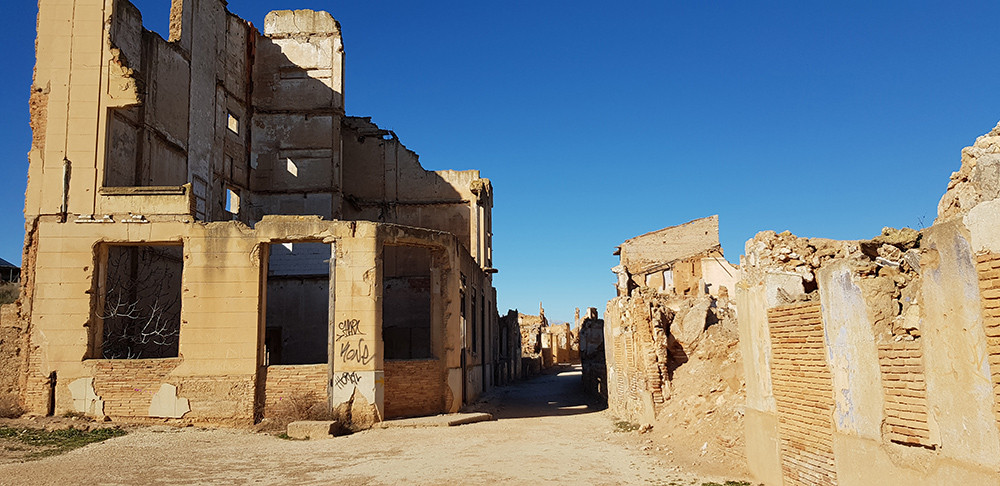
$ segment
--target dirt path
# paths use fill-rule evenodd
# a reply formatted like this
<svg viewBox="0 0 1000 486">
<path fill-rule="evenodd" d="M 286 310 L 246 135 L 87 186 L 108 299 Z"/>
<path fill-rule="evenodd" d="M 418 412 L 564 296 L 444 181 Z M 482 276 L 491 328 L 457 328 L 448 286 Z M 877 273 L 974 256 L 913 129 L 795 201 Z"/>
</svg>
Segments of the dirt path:
<svg viewBox="0 0 1000 486">
<path fill-rule="evenodd" d="M 376 429 L 328 440 L 292 441 L 246 431 L 182 429 L 163 427 L 142 428 L 126 436 L 39 461 L 0 466 L 0 484 L 329 484 L 335 482 L 342 484 L 589 484 L 702 485 L 702 481 L 716 478 L 700 478 L 662 463 L 646 434 L 616 432 L 611 416 L 596 409 L 591 401 L 580 392 L 580 371 L 567 368 L 512 386 L 497 389 L 475 409 L 490 411 L 498 420 L 455 427 L 408 429 Z"/>
</svg>

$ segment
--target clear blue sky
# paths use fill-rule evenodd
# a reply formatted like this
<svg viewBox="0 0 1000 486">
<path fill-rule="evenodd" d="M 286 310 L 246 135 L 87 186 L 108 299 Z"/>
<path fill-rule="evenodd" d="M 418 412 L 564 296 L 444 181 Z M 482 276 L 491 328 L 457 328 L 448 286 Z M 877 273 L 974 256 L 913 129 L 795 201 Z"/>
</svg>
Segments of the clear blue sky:
<svg viewBox="0 0 1000 486">
<path fill-rule="evenodd" d="M 730 260 L 737 261 L 745 241 L 762 229 L 789 230 L 799 235 L 849 239 L 873 237 L 884 226 L 929 226 L 951 172 L 959 168 L 960 150 L 1000 121 L 1000 64 L 996 59 L 996 19 L 1000 18 L 1000 2 L 657 2 L 539 1 L 474 2 L 231 0 L 230 9 L 259 26 L 270 9 L 307 8 L 328 10 L 342 23 L 347 57 L 346 109 L 394 130 L 428 169 L 479 169 L 495 186 L 494 248 L 500 311 L 515 307 L 533 314 L 542 300 L 550 318 L 571 321 L 574 307 L 603 307 L 613 295 L 613 247 L 633 235 L 719 213 L 723 248 Z M 0 92 L 0 154 L 3 158 L 0 257 L 18 263 L 23 237 L 23 197 L 30 140 L 26 105 L 31 78 L 36 8 L 31 0 L 18 0 L 6 10 L 6 71 Z M 138 0 L 150 28 L 165 29 L 169 0 Z"/>
</svg>

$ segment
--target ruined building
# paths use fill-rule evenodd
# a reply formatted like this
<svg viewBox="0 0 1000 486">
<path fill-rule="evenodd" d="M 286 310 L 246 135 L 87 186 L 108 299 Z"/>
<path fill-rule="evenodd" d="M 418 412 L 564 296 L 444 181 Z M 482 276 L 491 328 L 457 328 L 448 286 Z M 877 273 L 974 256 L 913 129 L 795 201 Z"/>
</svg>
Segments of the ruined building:
<svg viewBox="0 0 1000 486">
<path fill-rule="evenodd" d="M 718 216 L 711 216 L 649 233 L 625 241 L 615 252 L 622 262 L 611 270 L 618 275 L 617 297 L 608 302 L 604 322 L 604 338 L 606 382 L 609 409 L 618 417 L 638 422 L 653 422 L 670 396 L 670 382 L 673 369 L 686 359 L 686 354 L 709 325 L 734 325 L 735 312 L 729 300 L 729 290 L 739 278 L 739 269 L 724 259 L 718 237 Z"/>
<path fill-rule="evenodd" d="M 328 13 L 305 10 L 270 12 L 262 31 L 227 11 L 225 0 L 173 0 L 168 40 L 143 28 L 140 12 L 126 0 L 39 1 L 37 60 L 31 101 L 33 137 L 25 209 L 24 289 L 18 314 L 26 327 L 23 380 L 19 385 L 24 407 L 33 414 L 79 412 L 98 417 L 179 419 L 184 422 L 247 423 L 276 414 L 289 402 L 316 404 L 361 427 L 384 418 L 455 411 L 491 385 L 497 315 L 492 281 L 491 184 L 476 171 L 427 171 L 393 133 L 361 117 L 346 116 L 344 106 L 344 51 L 339 25 Z"/>
<path fill-rule="evenodd" d="M 1000 484 L 1000 125 L 962 152 L 961 169 L 953 174 L 933 226 L 920 230 L 887 228 L 872 240 L 846 241 L 797 237 L 789 233 L 762 232 L 747 242 L 741 277 L 736 289 L 741 350 L 744 358 L 747 397 L 745 421 L 747 459 L 756 479 L 768 485 L 825 485 Z"/>
<path fill-rule="evenodd" d="M 604 320 L 599 318 L 597 309 L 591 306 L 582 320 L 578 318 L 579 351 L 582 370 L 582 383 L 586 392 L 599 397 L 606 401 L 608 398 L 606 361 L 604 339 Z"/>
</svg>

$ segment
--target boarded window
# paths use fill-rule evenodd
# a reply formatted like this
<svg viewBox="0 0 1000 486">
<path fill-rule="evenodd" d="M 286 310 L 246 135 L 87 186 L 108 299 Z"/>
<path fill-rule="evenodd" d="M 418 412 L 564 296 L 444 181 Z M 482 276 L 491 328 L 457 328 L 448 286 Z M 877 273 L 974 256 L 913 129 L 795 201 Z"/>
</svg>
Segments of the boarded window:
<svg viewBox="0 0 1000 486">
<path fill-rule="evenodd" d="M 268 364 L 319 364 L 328 362 L 329 306 L 329 284 L 331 249 L 330 244 L 294 242 L 271 244 L 268 266 L 265 345 Z"/>
<path fill-rule="evenodd" d="M 183 264 L 183 251 L 181 246 L 108 246 L 104 269 L 104 277 L 98 316 L 101 323 L 100 357 L 107 359 L 141 359 L 177 357 L 179 348 L 181 297 L 181 283 Z"/>
<path fill-rule="evenodd" d="M 386 246 L 384 250 L 383 263 L 383 340 L 386 359 L 406 359 L 429 358 L 433 356 L 431 345 L 431 305 L 430 252 L 427 248 L 400 246 Z"/>
</svg>

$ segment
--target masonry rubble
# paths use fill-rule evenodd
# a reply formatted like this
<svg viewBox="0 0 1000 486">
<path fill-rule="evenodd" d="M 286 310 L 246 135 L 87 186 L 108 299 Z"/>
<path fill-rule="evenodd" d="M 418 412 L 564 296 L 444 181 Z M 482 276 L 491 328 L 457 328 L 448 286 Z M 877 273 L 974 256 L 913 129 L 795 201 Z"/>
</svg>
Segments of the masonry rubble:
<svg viewBox="0 0 1000 486">
<path fill-rule="evenodd" d="M 1000 473 L 1000 198 L 1000 125 L 962 151 L 962 167 L 952 176 L 933 225 L 922 230 L 885 228 L 871 240 L 847 241 L 797 237 L 789 233 L 761 232 L 747 242 L 741 279 L 736 288 L 741 351 L 744 357 L 747 393 L 745 425 L 748 464 L 757 481 L 770 485 L 821 484 L 997 484 Z"/>
<path fill-rule="evenodd" d="M 604 339 L 606 379 L 609 408 L 619 418 L 645 423 L 653 423 L 671 395 L 671 373 L 697 345 L 708 325 L 735 328 L 735 310 L 728 291 L 739 278 L 740 268 L 725 261 L 718 239 L 718 216 L 712 216 L 638 236 L 623 243 L 615 252 L 622 262 L 611 270 L 618 275 L 617 297 L 608 302 L 604 320 Z"/>
<path fill-rule="evenodd" d="M 166 420 L 173 423 L 250 424 L 261 420 L 307 418 L 329 420 L 357 429 L 387 418 L 455 412 L 511 373 L 511 348 L 500 350 L 492 262 L 492 184 L 477 171 L 427 171 L 392 131 L 378 127 L 369 117 L 346 116 L 344 93 L 344 46 L 339 23 L 328 13 L 308 10 L 270 12 L 261 31 L 228 11 L 224 0 L 173 0 L 168 40 L 142 28 L 141 12 L 127 0 L 70 1 L 40 0 L 36 64 L 31 100 L 32 143 L 25 206 L 26 231 L 22 296 L 13 314 L 3 311 L 3 329 L 21 329 L 16 380 L 6 380 L 21 407 L 33 414 L 81 413 L 118 420 Z"/>
</svg>

